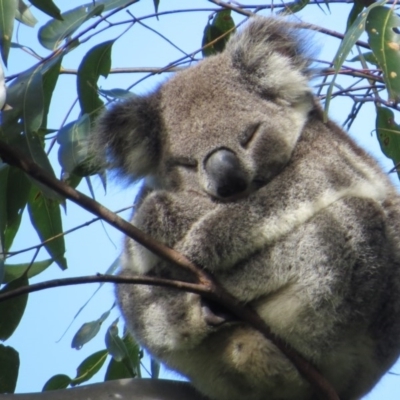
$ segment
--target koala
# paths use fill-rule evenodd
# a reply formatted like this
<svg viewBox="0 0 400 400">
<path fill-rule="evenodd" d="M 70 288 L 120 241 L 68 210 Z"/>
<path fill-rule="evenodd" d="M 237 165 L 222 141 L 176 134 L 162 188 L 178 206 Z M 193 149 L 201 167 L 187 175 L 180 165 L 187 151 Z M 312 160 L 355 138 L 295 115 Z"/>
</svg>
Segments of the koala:
<svg viewBox="0 0 400 400">
<path fill-rule="evenodd" d="M 309 85 L 312 74 L 310 53 L 302 44 L 308 41 L 305 33 L 281 18 L 253 18 L 243 30 L 232 37 L 224 50 L 177 74 L 152 93 L 115 104 L 101 116 L 92 142 L 96 157 L 130 181 L 145 179 L 131 223 L 181 253 L 198 266 L 211 272 L 225 289 L 242 303 L 251 306 L 277 335 L 313 364 L 333 386 L 342 400 L 358 400 L 373 387 L 398 358 L 400 349 L 400 197 L 375 161 L 360 148 L 331 120 L 326 121 Z M 198 295 L 169 288 L 137 285 L 118 285 L 116 290 L 119 306 L 129 328 L 138 341 L 151 355 L 188 378 L 199 391 L 213 400 L 316 400 L 312 387 L 278 349 L 258 331 Z M 126 240 L 121 262 L 123 275 L 146 275 L 192 282 L 191 274 L 162 260 L 131 239 Z"/>
</svg>

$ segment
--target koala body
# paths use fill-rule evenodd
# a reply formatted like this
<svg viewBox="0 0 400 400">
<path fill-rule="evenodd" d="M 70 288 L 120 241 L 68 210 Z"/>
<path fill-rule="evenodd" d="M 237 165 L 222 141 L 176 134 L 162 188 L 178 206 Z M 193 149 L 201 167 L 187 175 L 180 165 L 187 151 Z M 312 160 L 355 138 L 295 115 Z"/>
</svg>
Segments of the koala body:
<svg viewBox="0 0 400 400">
<path fill-rule="evenodd" d="M 282 20 L 257 18 L 229 41 L 225 50 L 178 74 L 153 93 L 116 104 L 101 117 L 94 140 L 95 150 L 124 176 L 146 179 L 132 222 L 155 238 L 185 255 L 196 264 L 212 272 L 220 283 L 235 297 L 254 308 L 275 333 L 316 366 L 335 388 L 342 400 L 356 400 L 369 391 L 397 359 L 400 349 L 400 198 L 386 176 L 369 156 L 352 142 L 344 132 L 331 121 L 325 122 L 308 85 L 310 60 L 301 46 L 301 33 Z M 194 294 L 167 288 L 136 285 L 118 285 L 117 290 L 118 301 L 129 328 L 143 347 L 169 367 L 182 373 L 203 393 L 215 400 L 315 400 L 311 387 L 273 344 L 252 328 Z M 148 275 L 191 281 L 191 275 L 161 260 L 131 239 L 127 239 L 122 259 L 122 275 Z"/>
</svg>

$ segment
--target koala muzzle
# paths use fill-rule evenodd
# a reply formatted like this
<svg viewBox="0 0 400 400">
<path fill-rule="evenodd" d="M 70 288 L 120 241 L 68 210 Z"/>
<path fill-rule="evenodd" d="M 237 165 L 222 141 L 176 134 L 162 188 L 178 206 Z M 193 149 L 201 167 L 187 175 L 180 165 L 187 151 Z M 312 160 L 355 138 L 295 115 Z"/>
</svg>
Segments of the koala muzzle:
<svg viewBox="0 0 400 400">
<path fill-rule="evenodd" d="M 230 197 L 243 192 L 248 188 L 248 177 L 246 172 L 243 168 L 238 157 L 232 151 L 225 149 L 219 149 L 210 155 L 206 161 L 205 165 L 205 169 L 214 192 L 220 197 L 225 198 Z"/>
</svg>

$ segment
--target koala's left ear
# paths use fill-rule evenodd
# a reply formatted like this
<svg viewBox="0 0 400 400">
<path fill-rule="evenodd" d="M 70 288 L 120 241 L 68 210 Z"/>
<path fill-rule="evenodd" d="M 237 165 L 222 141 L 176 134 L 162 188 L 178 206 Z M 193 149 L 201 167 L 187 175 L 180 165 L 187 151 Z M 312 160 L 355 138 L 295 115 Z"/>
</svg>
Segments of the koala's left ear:
<svg viewBox="0 0 400 400">
<path fill-rule="evenodd" d="M 117 103 L 103 113 L 99 118 L 92 136 L 90 146 L 97 165 L 102 165 L 106 168 L 116 170 L 119 175 L 134 180 L 144 177 L 152 173 L 157 167 L 161 146 L 160 142 L 161 120 L 158 109 L 158 103 L 156 95 L 143 97 L 135 97 L 124 102 Z"/>
<path fill-rule="evenodd" d="M 268 18 L 254 17 L 245 28 L 228 42 L 226 49 L 230 54 L 233 66 L 238 69 L 243 77 L 254 90 L 265 96 L 284 100 L 294 105 L 304 101 L 309 102 L 311 90 L 308 84 L 310 77 L 310 68 L 311 60 L 305 45 L 309 42 L 309 35 L 282 19 L 276 18 Z"/>
</svg>

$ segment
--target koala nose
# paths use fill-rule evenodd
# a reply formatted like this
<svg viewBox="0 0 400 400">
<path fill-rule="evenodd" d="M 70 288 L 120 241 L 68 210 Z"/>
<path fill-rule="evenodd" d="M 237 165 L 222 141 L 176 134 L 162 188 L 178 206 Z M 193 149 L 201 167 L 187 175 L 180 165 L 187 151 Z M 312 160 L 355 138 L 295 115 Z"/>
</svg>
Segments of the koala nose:
<svg viewBox="0 0 400 400">
<path fill-rule="evenodd" d="M 221 197 L 226 198 L 245 191 L 248 186 L 248 177 L 235 153 L 226 149 L 220 149 L 211 154 L 206 161 L 205 165 L 205 169 L 211 182 L 211 185 L 218 196 Z"/>
</svg>

